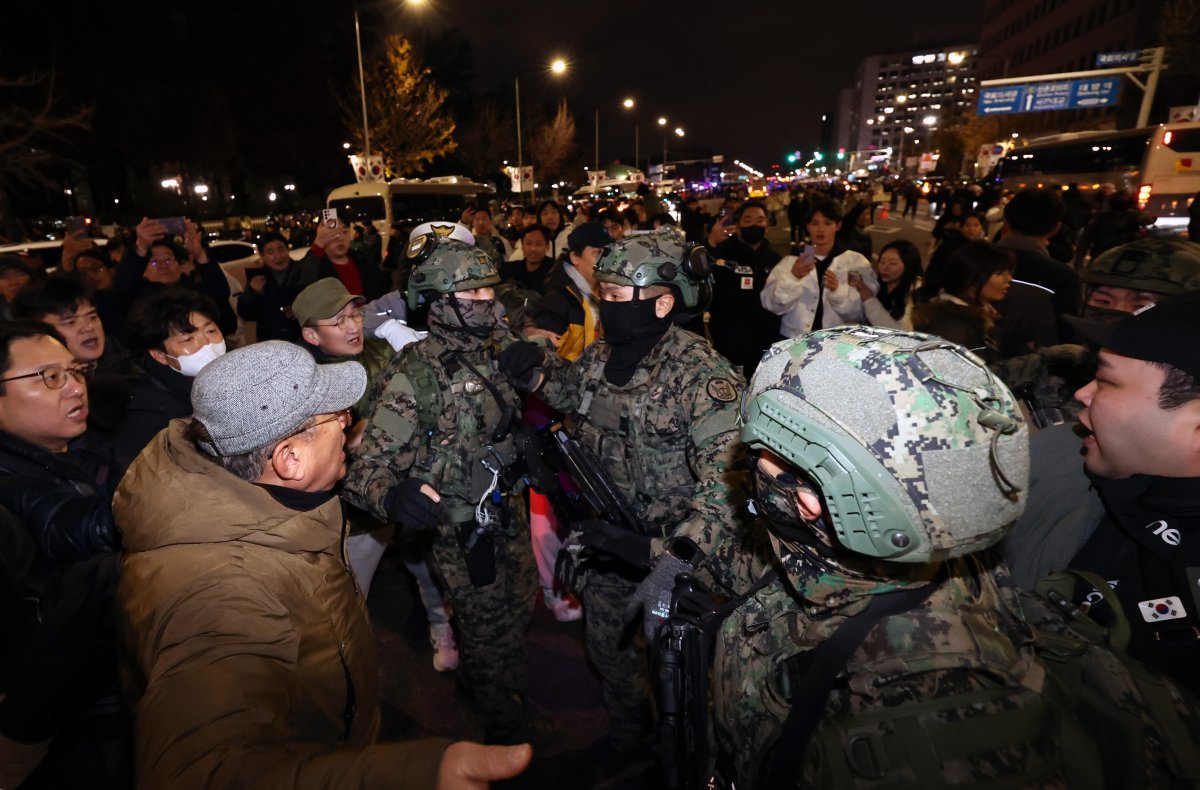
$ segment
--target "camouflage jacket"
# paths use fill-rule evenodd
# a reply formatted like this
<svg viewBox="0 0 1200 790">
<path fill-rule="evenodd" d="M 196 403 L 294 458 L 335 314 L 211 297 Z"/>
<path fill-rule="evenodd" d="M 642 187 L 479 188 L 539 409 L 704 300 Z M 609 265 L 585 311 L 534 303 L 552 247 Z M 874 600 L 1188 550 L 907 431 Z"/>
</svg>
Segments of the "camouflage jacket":
<svg viewBox="0 0 1200 790">
<path fill-rule="evenodd" d="M 873 627 L 846 665 L 844 687 L 831 693 L 828 712 L 809 744 L 798 787 L 893 786 L 914 780 L 902 764 L 910 744 L 895 744 L 898 734 L 883 711 L 913 702 L 963 694 L 995 686 L 996 678 L 1028 695 L 1039 695 L 1044 675 L 1029 644 L 1031 633 L 1002 571 L 987 568 L 974 556 L 952 560 L 931 595 L 913 610 L 883 619 Z M 823 575 L 805 580 L 800 589 L 813 589 L 821 603 L 799 596 L 792 582 L 777 580 L 744 602 L 725 620 L 717 637 L 713 671 L 714 714 L 720 751 L 730 758 L 738 789 L 764 787 L 763 767 L 790 712 L 791 682 L 787 660 L 819 646 L 847 617 L 864 610 L 871 594 L 909 585 L 849 581 L 856 594 L 845 596 L 845 580 Z M 843 714 L 868 717 L 876 711 L 870 735 L 885 746 L 894 770 L 876 785 L 848 770 L 844 750 L 820 748 L 831 717 Z M 984 783 L 1006 773 L 1014 761 L 1024 760 L 1027 743 L 998 740 L 995 752 L 982 759 L 976 753 L 969 761 L 948 748 L 936 755 L 942 759 L 943 784 Z M 962 704 L 941 712 L 940 726 L 962 713 Z M 913 578 L 928 574 L 937 566 L 914 566 Z M 978 704 L 973 715 L 986 713 L 987 704 Z"/>
<path fill-rule="evenodd" d="M 497 367 L 494 356 L 514 339 L 506 330 L 494 333 L 482 350 L 452 351 L 435 334 L 404 348 L 372 384 L 368 421 L 361 448 L 351 465 L 344 486 L 344 496 L 349 502 L 387 520 L 383 502 L 388 490 L 411 474 L 429 483 L 440 493 L 447 523 L 456 525 L 473 519 L 474 505 L 492 480 L 481 462 L 499 457 L 506 466 L 516 461 L 516 450 L 511 436 L 493 446 L 490 437 L 502 418 L 496 399 L 466 364 L 480 372 L 498 389 L 507 405 L 512 405 L 515 424 L 520 422 L 520 399 Z M 440 404 L 418 403 L 431 397 L 440 399 Z"/>
<path fill-rule="evenodd" d="M 686 535 L 706 550 L 721 541 L 722 534 L 736 525 L 748 492 L 748 474 L 738 433 L 738 408 L 744 383 L 740 375 L 703 338 L 672 325 L 625 386 L 617 387 L 602 378 L 609 347 L 603 343 L 593 343 L 572 364 L 551 354 L 547 383 L 540 394 L 555 408 L 576 418 L 576 436 L 595 453 L 639 519 L 645 533 L 657 538 Z M 579 415 L 588 392 L 593 392 L 584 418 Z M 728 580 L 713 579 L 728 587 Z"/>
</svg>

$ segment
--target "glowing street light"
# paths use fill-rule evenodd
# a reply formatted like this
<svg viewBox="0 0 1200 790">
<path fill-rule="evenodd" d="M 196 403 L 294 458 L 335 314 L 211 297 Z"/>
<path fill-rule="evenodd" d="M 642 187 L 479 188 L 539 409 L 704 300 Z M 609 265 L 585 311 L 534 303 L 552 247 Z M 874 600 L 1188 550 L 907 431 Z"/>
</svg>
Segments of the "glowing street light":
<svg viewBox="0 0 1200 790">
<path fill-rule="evenodd" d="M 627 109 L 631 109 L 635 106 L 636 102 L 633 98 L 625 98 L 622 104 Z"/>
<path fill-rule="evenodd" d="M 668 122 L 666 117 L 659 117 L 657 121 L 658 125 L 661 126 L 666 126 L 667 122 Z"/>
<path fill-rule="evenodd" d="M 561 75 L 565 73 L 568 67 L 567 62 L 562 58 L 555 58 L 550 65 L 551 72 L 557 75 Z"/>
<path fill-rule="evenodd" d="M 204 184 L 194 184 L 193 191 L 198 195 L 206 195 L 209 191 L 209 187 Z"/>
<path fill-rule="evenodd" d="M 343 142 L 342 146 L 344 150 L 347 150 L 351 148 L 351 143 L 347 142 Z"/>
<path fill-rule="evenodd" d="M 936 124 L 938 120 L 936 116 L 928 115 L 921 120 L 924 125 L 932 127 Z"/>
<path fill-rule="evenodd" d="M 269 193 L 268 197 L 269 201 L 275 202 L 277 198 L 277 194 L 273 191 Z"/>
<path fill-rule="evenodd" d="M 685 134 L 684 130 L 680 127 L 676 127 L 673 132 L 679 137 L 683 137 Z"/>
</svg>

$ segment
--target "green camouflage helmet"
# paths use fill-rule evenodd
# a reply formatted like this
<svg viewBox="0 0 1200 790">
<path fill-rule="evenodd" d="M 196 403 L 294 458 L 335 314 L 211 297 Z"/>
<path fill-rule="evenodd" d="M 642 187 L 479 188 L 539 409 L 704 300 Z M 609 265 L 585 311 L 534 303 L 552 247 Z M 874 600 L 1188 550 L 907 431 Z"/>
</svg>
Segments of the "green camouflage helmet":
<svg viewBox="0 0 1200 790">
<path fill-rule="evenodd" d="M 818 488 L 829 513 L 833 536 L 845 547 L 860 554 L 891 561 L 923 563 L 971 553 L 995 544 L 1024 509 L 1028 472 L 1028 431 L 1010 391 L 968 350 L 931 335 L 870 327 L 847 326 L 817 332 L 775 344 L 761 362 L 742 401 L 743 440 L 750 449 L 767 449 L 795 467 Z"/>
<path fill-rule="evenodd" d="M 680 232 L 671 228 L 661 228 L 654 231 L 630 233 L 623 239 L 603 248 L 594 269 L 597 281 L 644 288 L 651 285 L 674 286 L 678 291 L 685 308 L 690 311 L 704 308 L 712 293 L 708 283 L 711 276 L 711 261 L 703 247 L 689 244 Z"/>
<path fill-rule="evenodd" d="M 1112 286 L 1167 295 L 1200 289 L 1200 244 L 1177 238 L 1145 238 L 1109 249 L 1094 260 L 1081 278 L 1089 286 Z"/>
<path fill-rule="evenodd" d="M 494 286 L 500 282 L 498 270 L 492 259 L 484 250 L 450 237 L 440 237 L 432 233 L 417 236 L 410 240 L 405 254 L 414 268 L 408 281 L 407 302 L 410 310 L 415 310 L 421 303 L 421 294 L 426 292 L 451 293 L 487 286 Z"/>
</svg>

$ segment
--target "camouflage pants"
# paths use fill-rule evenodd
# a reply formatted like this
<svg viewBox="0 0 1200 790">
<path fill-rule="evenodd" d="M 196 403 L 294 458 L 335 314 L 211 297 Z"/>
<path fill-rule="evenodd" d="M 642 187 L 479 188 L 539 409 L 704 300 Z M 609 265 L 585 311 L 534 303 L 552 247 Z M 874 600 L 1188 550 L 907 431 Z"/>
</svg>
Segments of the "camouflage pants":
<svg viewBox="0 0 1200 790">
<path fill-rule="evenodd" d="M 619 752 L 635 752 L 645 749 L 651 742 L 653 735 L 648 662 L 645 643 L 640 626 L 628 627 L 624 624 L 625 613 L 633 598 L 637 583 L 618 574 L 590 571 L 582 591 L 586 630 L 586 645 L 589 657 L 601 676 L 603 700 L 610 722 L 610 737 L 613 747 Z"/>
<path fill-rule="evenodd" d="M 460 657 L 477 708 L 489 737 L 502 738 L 521 727 L 525 720 L 524 700 L 527 688 L 527 669 L 525 638 L 535 599 L 537 578 L 527 528 L 520 517 L 513 525 L 497 534 L 495 544 L 496 579 L 485 587 L 472 586 L 464 557 L 452 528 L 442 525 L 431 549 L 431 559 L 446 587 L 446 595 L 453 607 Z"/>
</svg>

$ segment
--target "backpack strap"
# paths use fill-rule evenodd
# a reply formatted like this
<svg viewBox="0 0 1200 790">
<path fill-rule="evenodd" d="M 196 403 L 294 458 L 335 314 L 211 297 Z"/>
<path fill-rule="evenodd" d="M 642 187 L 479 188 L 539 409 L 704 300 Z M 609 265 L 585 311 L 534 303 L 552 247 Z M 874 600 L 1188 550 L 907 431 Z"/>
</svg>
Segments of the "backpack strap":
<svg viewBox="0 0 1200 790">
<path fill-rule="evenodd" d="M 808 665 L 803 681 L 792 697 L 790 711 L 776 746 L 768 787 L 781 788 L 793 786 L 800 775 L 808 742 L 825 713 L 829 695 L 838 676 L 874 626 L 885 618 L 917 608 L 927 600 L 942 579 L 941 574 L 924 586 L 874 596 L 863 611 L 850 617 L 837 628 L 833 635 L 808 655 Z"/>
</svg>

